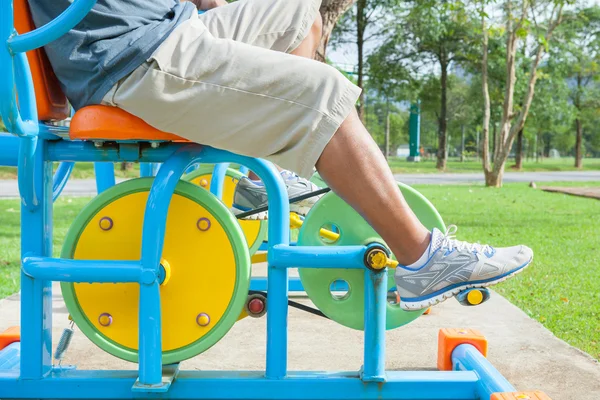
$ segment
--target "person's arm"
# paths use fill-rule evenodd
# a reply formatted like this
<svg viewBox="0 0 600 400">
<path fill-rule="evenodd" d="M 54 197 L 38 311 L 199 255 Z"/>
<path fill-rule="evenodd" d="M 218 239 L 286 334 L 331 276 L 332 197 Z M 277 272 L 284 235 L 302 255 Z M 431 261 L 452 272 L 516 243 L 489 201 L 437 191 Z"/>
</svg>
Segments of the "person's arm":
<svg viewBox="0 0 600 400">
<path fill-rule="evenodd" d="M 188 0 L 195 4 L 198 9 L 202 11 L 207 10 L 228 4 L 226 0 Z"/>
</svg>

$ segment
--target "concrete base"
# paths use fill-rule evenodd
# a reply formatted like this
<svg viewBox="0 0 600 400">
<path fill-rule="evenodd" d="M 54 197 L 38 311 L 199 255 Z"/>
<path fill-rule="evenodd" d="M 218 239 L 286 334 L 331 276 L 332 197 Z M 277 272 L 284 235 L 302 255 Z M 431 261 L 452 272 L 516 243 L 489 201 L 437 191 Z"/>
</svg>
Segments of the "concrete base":
<svg viewBox="0 0 600 400">
<path fill-rule="evenodd" d="M 468 327 L 481 330 L 489 340 L 489 359 L 518 390 L 543 390 L 554 400 L 596 400 L 600 398 L 600 365 L 588 355 L 559 340 L 541 325 L 495 292 L 489 302 L 477 307 L 462 307 L 453 299 L 433 308 L 431 315 L 421 317 L 411 324 L 387 333 L 387 369 L 392 370 L 434 370 L 436 365 L 437 334 L 440 327 Z M 289 318 L 289 370 L 358 370 L 363 362 L 362 332 L 351 330 L 326 319 L 291 308 Z M 202 355 L 182 363 L 181 369 L 223 370 L 227 369 L 265 370 L 266 318 L 255 319 L 247 318 L 236 324 L 224 339 Z M 76 364 L 79 369 L 136 369 L 136 365 L 115 358 L 94 346 L 78 329 L 62 364 Z M 68 326 L 67 312 L 58 285 L 54 285 L 53 305 L 54 347 L 63 329 Z M 0 330 L 19 323 L 19 294 L 0 301 Z M 296 299 L 310 305 L 307 299 L 301 297 Z"/>
<path fill-rule="evenodd" d="M 407 156 L 407 161 L 410 162 L 419 162 L 421 161 L 421 157 L 419 156 L 409 156 L 408 158 Z"/>
</svg>

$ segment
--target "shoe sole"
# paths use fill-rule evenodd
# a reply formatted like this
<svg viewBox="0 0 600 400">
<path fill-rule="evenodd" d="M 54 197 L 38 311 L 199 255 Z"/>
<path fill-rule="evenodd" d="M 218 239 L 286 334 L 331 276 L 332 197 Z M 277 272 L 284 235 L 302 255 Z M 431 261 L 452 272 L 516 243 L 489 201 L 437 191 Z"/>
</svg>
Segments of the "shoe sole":
<svg viewBox="0 0 600 400">
<path fill-rule="evenodd" d="M 401 299 L 400 304 L 401 308 L 406 311 L 416 311 L 429 308 L 445 301 L 455 296 L 465 290 L 473 288 L 486 288 L 500 283 L 518 274 L 527 268 L 533 260 L 533 256 L 527 263 L 510 273 L 499 278 L 498 279 L 486 282 L 470 284 L 459 286 L 435 296 L 418 302 L 408 302 Z"/>
</svg>

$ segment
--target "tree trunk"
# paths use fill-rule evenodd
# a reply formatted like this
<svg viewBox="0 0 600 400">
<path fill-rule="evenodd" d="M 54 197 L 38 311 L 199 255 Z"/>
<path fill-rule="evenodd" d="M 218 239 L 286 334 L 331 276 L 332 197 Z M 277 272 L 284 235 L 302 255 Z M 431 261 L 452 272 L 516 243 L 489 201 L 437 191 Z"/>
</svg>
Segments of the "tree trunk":
<svg viewBox="0 0 600 400">
<path fill-rule="evenodd" d="M 577 90 L 574 104 L 577 110 L 578 114 L 576 120 L 576 133 L 575 156 L 575 168 L 581 169 L 582 167 L 582 123 L 580 118 L 581 112 L 581 99 L 582 77 L 582 73 L 578 71 L 577 78 Z"/>
<path fill-rule="evenodd" d="M 357 86 L 363 89 L 359 97 L 359 100 L 357 106 L 357 112 L 362 122 L 365 123 L 365 102 L 364 79 L 364 37 L 366 25 L 366 15 L 365 17 L 366 0 L 357 0 L 357 51 L 358 55 L 357 78 Z"/>
<path fill-rule="evenodd" d="M 582 147 L 583 142 L 582 138 L 583 132 L 581 119 L 578 117 L 576 120 L 576 133 L 575 156 L 575 168 L 582 169 L 583 151 L 583 145 Z"/>
<path fill-rule="evenodd" d="M 507 47 L 506 52 L 507 76 L 505 88 L 505 96 L 500 131 L 499 148 L 496 152 L 493 168 L 488 186 L 501 187 L 505 165 L 516 136 L 524 127 L 534 95 L 537 78 L 537 70 L 546 49 L 545 44 L 539 43 L 536 53 L 531 65 L 525 93 L 522 99 L 522 107 L 519 113 L 515 115 L 513 106 L 516 78 L 515 64 L 516 58 L 517 33 L 527 16 L 527 2 L 523 2 L 520 18 L 513 19 L 511 6 L 512 2 L 507 0 Z M 549 43 L 554 30 L 562 21 L 564 3 L 557 3 L 552 10 L 545 36 L 545 43 Z"/>
<path fill-rule="evenodd" d="M 387 102 L 386 120 L 385 139 L 385 146 L 384 155 L 386 160 L 388 160 L 389 155 L 390 141 L 390 108 L 389 103 L 390 105 L 389 98 L 388 97 Z"/>
<path fill-rule="evenodd" d="M 466 126 L 462 125 L 461 130 L 461 154 L 460 161 L 463 162 L 465 161 L 465 155 L 464 157 L 465 147 L 465 127 Z"/>
<path fill-rule="evenodd" d="M 522 170 L 523 158 L 523 129 L 521 129 L 518 134 L 517 137 L 517 143 L 515 155 L 515 169 L 518 170 Z"/>
<path fill-rule="evenodd" d="M 355 1 L 356 0 L 323 0 L 320 11 L 323 21 L 323 33 L 318 50 L 317 49 L 316 59 L 323 62 L 326 62 L 326 50 L 332 32 L 340 16 L 350 8 Z"/>
<path fill-rule="evenodd" d="M 443 51 L 440 58 L 441 74 L 441 98 L 438 137 L 438 147 L 436 168 L 440 170 L 446 170 L 447 162 L 447 96 L 448 64 L 446 60 L 446 55 Z"/>
</svg>

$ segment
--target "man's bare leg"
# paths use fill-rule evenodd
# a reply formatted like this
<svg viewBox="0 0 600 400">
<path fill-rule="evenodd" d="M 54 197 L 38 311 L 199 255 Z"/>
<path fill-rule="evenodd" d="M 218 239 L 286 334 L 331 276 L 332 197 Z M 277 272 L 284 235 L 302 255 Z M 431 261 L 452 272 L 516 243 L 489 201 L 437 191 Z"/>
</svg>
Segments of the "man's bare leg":
<svg viewBox="0 0 600 400">
<path fill-rule="evenodd" d="M 390 169 L 380 150 L 359 119 L 357 114 L 354 110 L 340 127 L 323 152 L 316 166 L 321 176 L 334 192 L 342 198 L 366 219 L 385 241 L 401 264 L 409 265 L 417 261 L 424 253 L 430 243 L 430 233 L 420 222 L 407 204 L 401 193 Z"/>
</svg>

